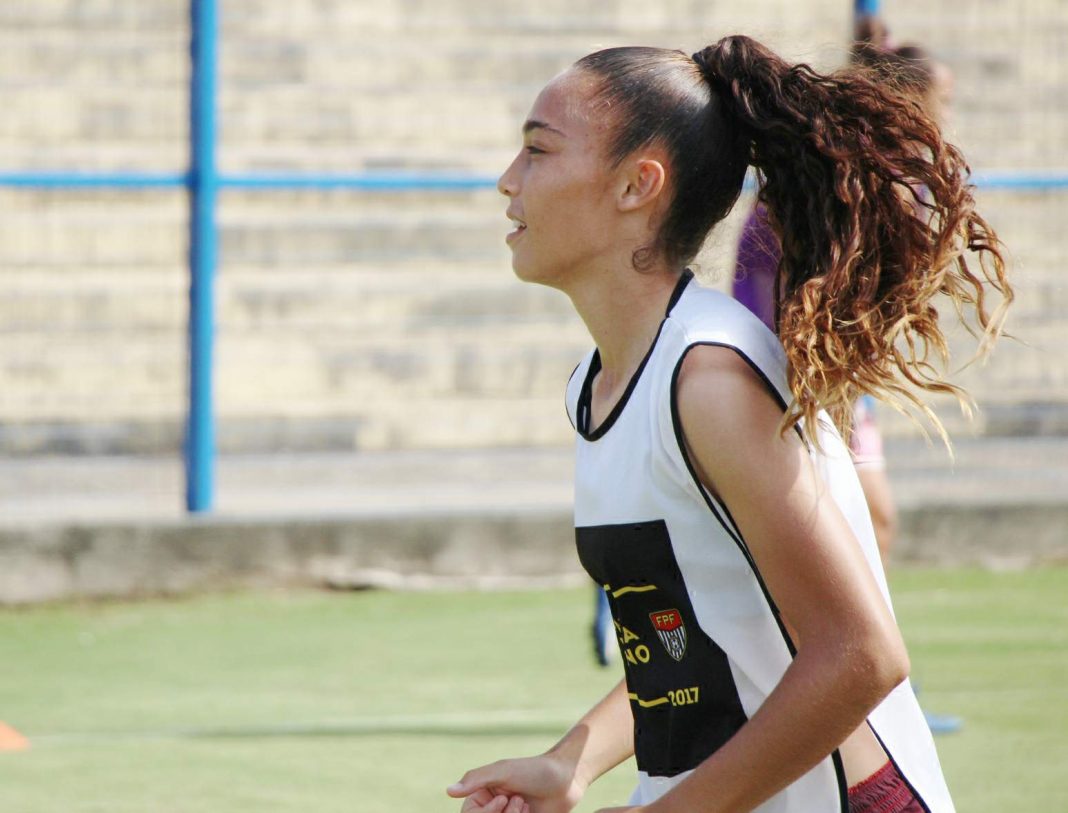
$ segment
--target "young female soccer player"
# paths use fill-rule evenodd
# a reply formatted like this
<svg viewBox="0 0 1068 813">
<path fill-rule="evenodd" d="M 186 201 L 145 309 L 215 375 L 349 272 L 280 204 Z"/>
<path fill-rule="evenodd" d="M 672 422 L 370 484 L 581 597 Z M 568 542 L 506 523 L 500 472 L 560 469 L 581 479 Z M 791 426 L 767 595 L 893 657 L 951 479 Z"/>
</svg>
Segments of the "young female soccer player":
<svg viewBox="0 0 1068 813">
<path fill-rule="evenodd" d="M 751 39 L 735 35 L 692 55 L 652 48 L 617 48 L 588 55 L 541 91 L 523 127 L 524 147 L 498 182 L 516 228 L 507 237 L 518 277 L 567 292 L 597 343 L 567 386 L 567 408 L 577 431 L 576 532 L 580 561 L 608 593 L 627 677 L 545 754 L 477 767 L 448 789 L 468 813 L 560 813 L 572 809 L 593 780 L 634 753 L 640 774 L 628 810 L 817 813 L 824 811 L 952 811 L 929 731 L 906 679 L 909 661 L 892 614 L 872 529 L 852 464 L 832 418 L 847 426 L 853 400 L 861 391 L 908 398 L 896 375 L 930 390 L 946 390 L 926 351 L 944 349 L 935 295 L 973 311 L 988 340 L 998 333 L 1003 311 L 986 312 L 988 288 L 1010 295 L 996 236 L 974 209 L 963 159 L 915 104 L 860 75 L 820 75 L 806 66 L 791 66 Z M 783 246 L 782 297 L 778 337 L 733 299 L 699 287 L 686 269 L 710 229 L 734 206 L 748 167 L 756 167 L 764 202 Z M 918 217 L 911 189 L 928 189 Z"/>
</svg>

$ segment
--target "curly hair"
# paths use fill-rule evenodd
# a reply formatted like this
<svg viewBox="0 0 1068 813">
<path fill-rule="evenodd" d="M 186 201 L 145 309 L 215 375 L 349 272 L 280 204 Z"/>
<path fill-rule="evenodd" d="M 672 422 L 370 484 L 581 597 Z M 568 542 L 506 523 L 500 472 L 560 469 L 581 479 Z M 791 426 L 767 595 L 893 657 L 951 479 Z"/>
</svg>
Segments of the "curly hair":
<svg viewBox="0 0 1068 813">
<path fill-rule="evenodd" d="M 783 247 L 777 273 L 777 327 L 788 361 L 787 375 L 793 398 L 784 416 L 783 431 L 800 424 L 808 438 L 818 444 L 818 413 L 825 409 L 842 431 L 848 433 L 852 403 L 862 392 L 879 396 L 901 409 L 916 406 L 945 438 L 941 423 L 915 391 L 952 394 L 967 408 L 967 393 L 944 379 L 950 351 L 936 305 L 939 293 L 949 299 L 962 323 L 979 339 L 977 355 L 985 354 L 1001 332 L 1012 295 L 1002 244 L 975 207 L 969 167 L 959 149 L 943 141 L 939 128 L 913 95 L 856 68 L 823 75 L 805 64 L 792 65 L 749 37 L 731 35 L 689 57 L 677 51 L 648 48 L 615 48 L 589 55 L 575 65 L 601 79 L 597 95 L 615 112 L 608 156 L 617 163 L 639 147 L 656 142 L 665 147 L 672 170 L 673 197 L 652 244 L 634 258 L 636 267 L 656 256 L 679 268 L 695 256 L 713 225 L 726 216 L 740 194 L 747 167 L 755 168 L 759 198 Z M 992 310 L 988 304 L 992 291 L 1001 299 Z"/>
</svg>

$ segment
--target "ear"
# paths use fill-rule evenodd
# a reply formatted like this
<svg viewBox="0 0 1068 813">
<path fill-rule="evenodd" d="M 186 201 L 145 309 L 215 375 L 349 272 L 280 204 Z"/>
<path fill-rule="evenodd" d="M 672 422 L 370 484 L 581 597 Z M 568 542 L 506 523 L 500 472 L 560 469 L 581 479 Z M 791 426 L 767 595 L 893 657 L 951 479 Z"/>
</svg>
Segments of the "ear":
<svg viewBox="0 0 1068 813">
<path fill-rule="evenodd" d="M 620 191 L 617 198 L 617 208 L 622 212 L 636 211 L 658 200 L 666 184 L 666 172 L 663 163 L 655 158 L 645 157 L 629 162 L 621 178 Z"/>
</svg>

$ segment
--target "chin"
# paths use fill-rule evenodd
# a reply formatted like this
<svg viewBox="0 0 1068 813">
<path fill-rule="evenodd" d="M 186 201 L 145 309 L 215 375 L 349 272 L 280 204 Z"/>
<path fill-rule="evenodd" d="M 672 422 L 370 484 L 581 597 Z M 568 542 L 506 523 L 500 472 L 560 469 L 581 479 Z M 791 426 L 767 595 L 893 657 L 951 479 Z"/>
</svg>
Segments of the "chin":
<svg viewBox="0 0 1068 813">
<path fill-rule="evenodd" d="M 536 266 L 534 266 L 529 262 L 524 262 L 522 258 L 513 252 L 512 261 L 512 269 L 515 275 L 520 281 L 532 283 L 536 283 L 541 281 L 541 277 Z"/>
<path fill-rule="evenodd" d="M 520 254 L 513 252 L 512 261 L 512 268 L 515 275 L 523 283 L 538 284 L 554 288 L 561 289 L 562 279 L 565 275 L 559 266 L 549 266 L 537 263 L 524 258 Z"/>
</svg>

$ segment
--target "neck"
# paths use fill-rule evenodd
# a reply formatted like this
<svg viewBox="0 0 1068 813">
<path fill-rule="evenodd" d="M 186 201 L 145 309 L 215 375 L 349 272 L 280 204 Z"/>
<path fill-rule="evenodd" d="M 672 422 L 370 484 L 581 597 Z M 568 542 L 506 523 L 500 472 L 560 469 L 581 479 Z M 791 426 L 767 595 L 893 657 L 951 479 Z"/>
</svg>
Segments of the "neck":
<svg viewBox="0 0 1068 813">
<path fill-rule="evenodd" d="M 608 381 L 628 380 L 647 352 L 665 315 L 669 300 L 679 280 L 679 271 L 658 266 L 648 271 L 639 272 L 628 267 L 622 272 L 615 268 L 590 278 L 566 292 L 597 345 L 601 362 L 601 375 Z"/>
</svg>

